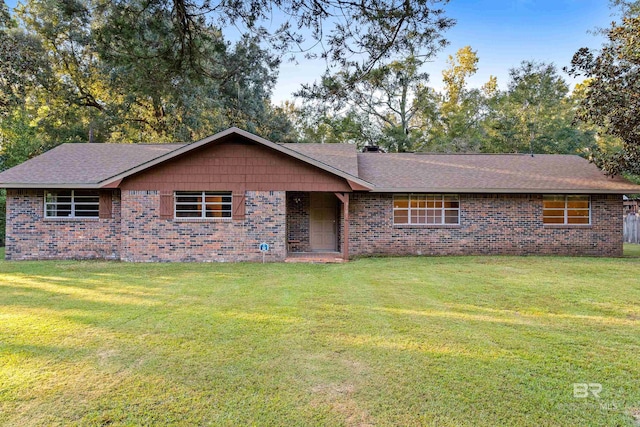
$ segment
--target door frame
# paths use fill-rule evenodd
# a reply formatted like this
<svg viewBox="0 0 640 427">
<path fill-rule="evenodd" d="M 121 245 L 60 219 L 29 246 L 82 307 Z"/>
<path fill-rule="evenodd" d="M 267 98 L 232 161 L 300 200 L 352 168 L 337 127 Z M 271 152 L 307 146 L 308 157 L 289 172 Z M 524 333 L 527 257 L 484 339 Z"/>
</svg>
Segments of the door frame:
<svg viewBox="0 0 640 427">
<path fill-rule="evenodd" d="M 334 193 L 314 192 L 310 192 L 309 217 L 309 247 L 312 252 L 338 252 L 339 235 L 338 237 L 339 229 L 338 225 L 339 219 L 339 201 Z M 327 212 L 333 212 L 333 244 L 331 248 L 325 247 L 320 248 L 314 247 L 314 240 L 313 236 L 314 226 L 314 217 L 313 213 L 314 207 L 314 197 L 317 201 L 319 197 L 333 200 L 333 209 L 327 209 Z M 316 246 L 317 242 L 315 242 Z"/>
</svg>

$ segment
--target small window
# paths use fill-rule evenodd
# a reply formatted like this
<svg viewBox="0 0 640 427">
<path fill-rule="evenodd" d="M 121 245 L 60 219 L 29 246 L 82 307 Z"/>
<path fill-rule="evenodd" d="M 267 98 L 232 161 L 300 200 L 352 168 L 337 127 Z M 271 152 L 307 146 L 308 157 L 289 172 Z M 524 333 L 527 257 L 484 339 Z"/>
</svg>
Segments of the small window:
<svg viewBox="0 0 640 427">
<path fill-rule="evenodd" d="M 405 194 L 407 195 L 394 195 L 394 225 L 459 225 L 459 199 L 458 195 Z"/>
<path fill-rule="evenodd" d="M 549 195 L 543 197 L 543 223 L 549 225 L 590 225 L 590 197 L 579 195 Z"/>
<path fill-rule="evenodd" d="M 232 196 L 231 192 L 175 192 L 175 218 L 182 218 L 211 219 L 216 218 L 231 218 L 232 214 Z"/>
<path fill-rule="evenodd" d="M 45 218 L 99 218 L 99 192 L 91 190 L 59 190 L 57 191 L 45 191 Z"/>
</svg>

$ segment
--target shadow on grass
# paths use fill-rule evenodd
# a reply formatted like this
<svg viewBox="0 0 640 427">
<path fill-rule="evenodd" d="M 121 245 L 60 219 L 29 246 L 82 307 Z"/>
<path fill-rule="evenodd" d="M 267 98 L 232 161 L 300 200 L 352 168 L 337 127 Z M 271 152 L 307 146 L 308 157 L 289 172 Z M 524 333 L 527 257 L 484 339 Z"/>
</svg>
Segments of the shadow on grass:
<svg viewBox="0 0 640 427">
<path fill-rule="evenodd" d="M 88 349 L 80 348 L 76 346 L 68 347 L 57 345 L 48 345 L 29 343 L 13 343 L 9 342 L 5 339 L 0 344 L 0 354 L 4 353 L 13 357 L 43 358 L 48 360 L 55 359 L 69 359 L 78 360 L 78 358 L 85 358 L 90 352 Z"/>
<path fill-rule="evenodd" d="M 65 310 L 71 308 L 77 308 L 87 310 L 111 310 L 137 306 L 152 306 L 158 304 L 159 291 L 148 287 L 143 290 L 131 290 L 126 287 L 114 285 L 101 285 L 93 284 L 86 286 L 92 279 L 85 279 L 79 286 L 74 279 L 60 277 L 27 276 L 8 274 L 2 274 L 0 284 L 0 289 L 2 293 L 0 297 L 0 305 L 17 305 L 27 307 L 43 306 Z"/>
</svg>

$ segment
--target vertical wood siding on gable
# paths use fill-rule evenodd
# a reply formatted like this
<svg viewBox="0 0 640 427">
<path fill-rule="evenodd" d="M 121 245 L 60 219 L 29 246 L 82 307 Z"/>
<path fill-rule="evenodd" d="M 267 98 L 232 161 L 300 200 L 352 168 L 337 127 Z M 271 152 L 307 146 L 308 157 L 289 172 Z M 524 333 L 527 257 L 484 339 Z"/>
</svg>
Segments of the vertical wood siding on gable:
<svg viewBox="0 0 640 427">
<path fill-rule="evenodd" d="M 204 191 L 232 191 L 237 194 L 247 191 L 313 191 L 342 192 L 351 190 L 346 180 L 302 161 L 259 145 L 238 140 L 231 140 L 217 143 L 203 148 L 156 166 L 124 180 L 121 186 L 122 190 L 156 190 L 164 192 L 199 190 Z"/>
</svg>

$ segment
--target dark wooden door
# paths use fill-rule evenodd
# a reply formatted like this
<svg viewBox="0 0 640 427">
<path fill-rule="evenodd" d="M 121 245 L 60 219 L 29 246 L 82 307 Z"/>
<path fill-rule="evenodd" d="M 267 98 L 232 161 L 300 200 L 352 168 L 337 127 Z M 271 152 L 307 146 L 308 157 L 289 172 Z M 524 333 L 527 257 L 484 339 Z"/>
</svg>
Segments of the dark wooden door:
<svg viewBox="0 0 640 427">
<path fill-rule="evenodd" d="M 312 251 L 337 251 L 337 199 L 335 195 L 330 193 L 311 193 L 310 214 L 310 245 Z"/>
</svg>

